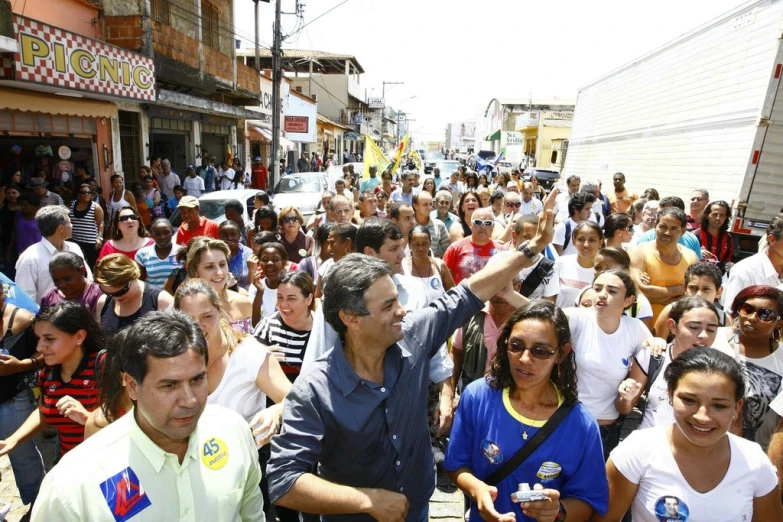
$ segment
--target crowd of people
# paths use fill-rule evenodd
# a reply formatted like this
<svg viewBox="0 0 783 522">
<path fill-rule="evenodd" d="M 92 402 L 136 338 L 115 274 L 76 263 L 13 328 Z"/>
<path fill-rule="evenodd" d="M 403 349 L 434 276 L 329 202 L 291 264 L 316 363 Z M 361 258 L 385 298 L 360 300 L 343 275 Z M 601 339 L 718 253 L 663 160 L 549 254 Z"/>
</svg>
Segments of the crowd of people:
<svg viewBox="0 0 783 522">
<path fill-rule="evenodd" d="M 4 209 L 14 210 L 16 261 L 3 299 L 0 338 L 0 455 L 9 455 L 22 503 L 31 504 L 30 520 L 313 520 L 427 520 L 439 466 L 466 496 L 466 519 L 500 522 L 574 520 L 730 520 L 783 521 L 778 471 L 783 469 L 783 352 L 778 348 L 783 320 L 783 214 L 770 222 L 758 254 L 736 261 L 730 232 L 731 206 L 697 187 L 688 201 L 649 188 L 641 196 L 627 188 L 625 174 L 617 172 L 605 194 L 599 181 L 569 176 L 547 193 L 534 176 L 525 182 L 521 173 L 480 175 L 467 169 L 423 176 L 415 169 L 379 173 L 373 166 L 364 180 L 348 165 L 309 221 L 295 205 L 277 210 L 264 190 L 258 192 L 250 222 L 243 221 L 244 202 L 227 200 L 220 225 L 200 214 L 200 194 L 245 183 L 262 189 L 256 164 L 249 176 L 207 158 L 181 180 L 166 161 L 153 162 L 142 184 L 127 192 L 120 176 L 113 177 L 111 197 L 102 201 L 93 182 L 80 183 L 70 203 L 12 183 L 6 186 Z M 58 451 L 54 467 L 47 474 L 33 437 L 47 430 L 56 431 Z M 24 294 L 34 306 L 10 303 L 11 289 Z M 183 221 L 176 229 L 166 217 L 176 208 Z"/>
</svg>

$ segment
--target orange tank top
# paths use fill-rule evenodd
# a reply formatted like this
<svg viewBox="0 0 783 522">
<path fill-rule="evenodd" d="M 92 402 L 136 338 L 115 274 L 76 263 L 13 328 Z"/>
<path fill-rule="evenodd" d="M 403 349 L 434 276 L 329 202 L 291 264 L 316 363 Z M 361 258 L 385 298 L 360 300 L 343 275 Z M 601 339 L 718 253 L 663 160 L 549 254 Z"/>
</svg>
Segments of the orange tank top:
<svg viewBox="0 0 783 522">
<path fill-rule="evenodd" d="M 650 278 L 650 284 L 654 286 L 669 287 L 684 284 L 684 280 L 685 272 L 689 266 L 695 262 L 695 255 L 690 255 L 686 249 L 678 245 L 678 249 L 681 254 L 680 262 L 676 265 L 669 265 L 661 260 L 655 246 L 655 242 L 646 243 L 645 252 L 645 270 Z M 659 315 L 666 305 L 651 303 L 653 314 L 653 322 L 656 321 Z"/>
</svg>

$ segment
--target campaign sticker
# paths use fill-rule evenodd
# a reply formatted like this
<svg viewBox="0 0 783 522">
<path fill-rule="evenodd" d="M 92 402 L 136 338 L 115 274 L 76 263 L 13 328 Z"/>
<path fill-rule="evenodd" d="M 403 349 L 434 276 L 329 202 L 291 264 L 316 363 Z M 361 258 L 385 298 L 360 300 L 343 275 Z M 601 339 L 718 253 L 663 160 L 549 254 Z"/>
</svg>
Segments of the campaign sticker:
<svg viewBox="0 0 783 522">
<path fill-rule="evenodd" d="M 151 502 L 141 486 L 140 481 L 133 470 L 129 466 L 100 484 L 100 489 L 113 515 L 116 522 L 123 522 L 130 519 L 143 510 L 150 506 Z"/>
<path fill-rule="evenodd" d="M 432 278 L 430 281 L 430 285 L 432 289 L 437 290 L 441 289 L 442 287 L 441 282 L 440 280 L 436 278 Z"/>
<path fill-rule="evenodd" d="M 492 464 L 499 464 L 503 462 L 504 458 L 502 453 L 498 445 L 493 442 L 488 440 L 484 440 L 481 445 L 481 451 L 483 456 Z"/>
<path fill-rule="evenodd" d="M 211 470 L 219 470 L 226 465 L 228 458 L 228 453 L 227 448 L 224 442 L 217 438 L 211 438 L 204 442 L 202 446 L 201 456 L 203 464 Z"/>
<path fill-rule="evenodd" d="M 305 249 L 299 249 L 298 252 L 299 255 L 303 257 L 307 257 L 307 250 Z"/>
<path fill-rule="evenodd" d="M 547 461 L 542 464 L 538 471 L 536 475 L 542 483 L 554 480 L 560 475 L 562 470 L 560 465 L 554 462 Z"/>
<path fill-rule="evenodd" d="M 689 519 L 689 509 L 686 503 L 677 497 L 672 495 L 666 495 L 659 498 L 655 504 L 655 516 L 659 522 L 687 522 Z"/>
</svg>

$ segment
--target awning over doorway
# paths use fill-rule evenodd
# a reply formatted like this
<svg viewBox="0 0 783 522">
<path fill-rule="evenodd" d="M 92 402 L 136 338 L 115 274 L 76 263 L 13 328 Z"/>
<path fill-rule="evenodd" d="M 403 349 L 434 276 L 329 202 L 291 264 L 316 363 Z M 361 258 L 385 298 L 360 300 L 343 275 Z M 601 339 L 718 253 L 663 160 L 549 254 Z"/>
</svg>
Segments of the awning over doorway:
<svg viewBox="0 0 783 522">
<path fill-rule="evenodd" d="M 62 96 L 41 94 L 23 90 L 0 88 L 0 110 L 14 110 L 39 113 L 97 118 L 110 118 L 118 115 L 118 107 L 112 103 L 80 99 Z"/>
<path fill-rule="evenodd" d="M 502 130 L 498 130 L 493 133 L 489 135 L 484 138 L 484 141 L 496 141 L 500 139 L 501 131 Z"/>
<path fill-rule="evenodd" d="M 248 130 L 249 138 L 263 141 L 270 142 L 272 141 L 271 130 L 259 126 L 253 125 L 249 125 Z"/>
</svg>

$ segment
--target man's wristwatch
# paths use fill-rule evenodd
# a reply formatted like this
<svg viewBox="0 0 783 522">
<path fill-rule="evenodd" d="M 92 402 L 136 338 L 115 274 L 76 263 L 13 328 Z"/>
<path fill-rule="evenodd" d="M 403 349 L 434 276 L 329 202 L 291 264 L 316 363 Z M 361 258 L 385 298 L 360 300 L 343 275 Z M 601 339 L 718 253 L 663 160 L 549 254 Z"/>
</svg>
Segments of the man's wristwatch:
<svg viewBox="0 0 783 522">
<path fill-rule="evenodd" d="M 566 510 L 562 502 L 560 500 L 559 502 L 559 510 L 557 515 L 555 519 L 556 522 L 565 522 L 567 514 Z"/>
<path fill-rule="evenodd" d="M 518 246 L 517 250 L 523 254 L 526 258 L 532 262 L 536 260 L 538 256 L 530 249 L 528 245 L 529 241 L 525 241 L 525 242 Z"/>
</svg>

